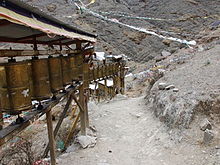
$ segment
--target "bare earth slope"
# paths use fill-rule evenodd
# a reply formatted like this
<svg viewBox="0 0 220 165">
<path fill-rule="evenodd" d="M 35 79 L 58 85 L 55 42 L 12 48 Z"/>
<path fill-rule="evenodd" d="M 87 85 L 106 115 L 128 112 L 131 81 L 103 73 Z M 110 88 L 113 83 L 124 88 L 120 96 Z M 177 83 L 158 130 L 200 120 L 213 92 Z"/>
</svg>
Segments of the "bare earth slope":
<svg viewBox="0 0 220 165">
<path fill-rule="evenodd" d="M 218 20 L 218 14 L 220 11 L 220 0 L 213 1 L 201 0 L 122 0 L 96 0 L 94 4 L 90 5 L 88 8 L 95 11 L 101 11 L 117 13 L 121 12 L 129 14 L 133 16 L 160 18 L 165 19 L 165 21 L 155 21 L 131 19 L 111 15 L 106 15 L 110 18 L 115 18 L 124 23 L 138 27 L 155 30 L 155 31 L 159 30 L 175 32 L 180 34 L 172 36 L 184 39 L 193 39 L 197 40 L 198 36 L 197 35 L 202 29 L 206 29 L 210 27 L 210 24 Z M 162 39 L 142 33 L 114 24 L 103 21 L 85 13 L 80 14 L 80 12 L 75 6 L 70 4 L 70 0 L 58 1 L 60 0 L 23 0 L 26 2 L 38 7 L 49 14 L 54 16 L 74 26 L 97 33 L 99 37 L 97 47 L 97 51 L 107 51 L 108 53 L 119 54 L 124 53 L 136 61 L 142 62 L 151 60 L 165 49 L 169 50 L 172 53 L 179 49 L 183 45 L 176 43 L 171 43 L 170 47 L 162 43 Z M 82 0 L 86 5 L 90 2 L 87 0 Z M 169 21 L 168 19 L 179 19 Z"/>
<path fill-rule="evenodd" d="M 96 127 L 98 140 L 96 145 L 94 148 L 82 149 L 61 155 L 58 159 L 58 163 L 68 165 L 76 164 L 81 165 L 160 165 L 218 165 L 220 160 L 218 156 L 220 151 L 214 147 L 209 147 L 203 146 L 186 134 L 179 136 L 171 131 L 167 132 L 167 128 L 155 117 L 151 110 L 146 108 L 145 101 L 142 96 L 138 98 L 117 99 L 108 103 L 102 103 L 96 106 L 90 107 L 91 116 L 90 121 Z"/>
</svg>

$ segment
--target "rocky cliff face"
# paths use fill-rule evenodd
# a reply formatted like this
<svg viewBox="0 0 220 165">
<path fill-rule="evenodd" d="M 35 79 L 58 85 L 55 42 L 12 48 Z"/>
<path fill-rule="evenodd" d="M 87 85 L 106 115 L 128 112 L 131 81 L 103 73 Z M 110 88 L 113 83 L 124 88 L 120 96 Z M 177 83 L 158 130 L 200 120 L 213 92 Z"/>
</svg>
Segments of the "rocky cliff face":
<svg viewBox="0 0 220 165">
<path fill-rule="evenodd" d="M 217 20 L 216 14 L 220 12 L 220 1 L 194 0 L 118 0 L 96 0 L 94 4 L 89 5 L 88 8 L 94 11 L 110 12 L 111 14 L 104 15 L 110 18 L 114 18 L 121 22 L 138 27 L 140 27 L 153 30 L 160 34 L 167 35 L 164 31 L 173 32 L 172 36 L 184 39 L 198 39 L 199 37 L 198 32 L 209 27 L 211 23 Z M 49 14 L 54 16 L 70 24 L 92 32 L 99 35 L 97 47 L 97 51 L 105 51 L 114 54 L 125 54 L 132 58 L 133 60 L 141 62 L 148 61 L 159 55 L 165 49 L 172 53 L 178 50 L 182 45 L 178 43 L 165 41 L 154 36 L 148 35 L 144 33 L 138 32 L 122 26 L 101 20 L 83 12 L 82 14 L 71 2 L 71 0 L 58 1 L 60 0 L 23 0 L 35 6 L 36 6 Z M 122 14 L 128 14 L 134 17 L 138 16 L 145 17 L 162 18 L 163 20 L 158 21 L 139 19 L 127 18 L 113 14 Z M 83 0 L 84 4 L 88 4 L 89 0 Z"/>
</svg>

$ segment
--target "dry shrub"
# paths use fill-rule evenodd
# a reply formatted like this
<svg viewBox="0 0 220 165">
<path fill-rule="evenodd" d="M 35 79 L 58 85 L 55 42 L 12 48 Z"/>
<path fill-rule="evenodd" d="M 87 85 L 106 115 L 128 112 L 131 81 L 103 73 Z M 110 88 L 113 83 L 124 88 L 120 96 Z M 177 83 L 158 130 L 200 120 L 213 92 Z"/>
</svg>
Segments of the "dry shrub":
<svg viewBox="0 0 220 165">
<path fill-rule="evenodd" d="M 32 150 L 32 142 L 29 141 L 21 137 L 17 137 L 16 139 L 20 139 L 15 142 L 9 144 L 8 147 L 3 150 L 0 154 L 0 164 L 3 165 L 31 165 L 33 164 L 35 160 L 33 151 Z"/>
</svg>

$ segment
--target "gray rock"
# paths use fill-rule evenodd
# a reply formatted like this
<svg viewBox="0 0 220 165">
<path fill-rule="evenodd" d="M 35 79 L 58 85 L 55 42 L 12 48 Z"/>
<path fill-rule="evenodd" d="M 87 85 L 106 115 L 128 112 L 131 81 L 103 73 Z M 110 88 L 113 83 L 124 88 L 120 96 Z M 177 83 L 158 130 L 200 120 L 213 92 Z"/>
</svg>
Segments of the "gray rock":
<svg viewBox="0 0 220 165">
<path fill-rule="evenodd" d="M 54 12 L 55 11 L 57 7 L 56 4 L 50 4 L 46 6 L 46 7 L 49 12 Z"/>
<path fill-rule="evenodd" d="M 166 88 L 167 84 L 165 83 L 159 83 L 158 86 L 159 90 L 164 90 Z"/>
<path fill-rule="evenodd" d="M 164 88 L 167 90 L 174 89 L 176 87 L 173 85 L 168 85 L 168 86 Z"/>
<path fill-rule="evenodd" d="M 212 131 L 208 129 L 206 129 L 204 133 L 203 142 L 204 144 L 208 144 L 213 140 L 214 136 L 214 135 L 213 131 Z"/>
<path fill-rule="evenodd" d="M 211 130 L 212 129 L 212 125 L 211 124 L 207 118 L 205 118 L 200 125 L 200 129 L 203 131 L 205 131 L 207 129 Z"/>
<path fill-rule="evenodd" d="M 171 53 L 165 50 L 164 49 L 161 53 L 161 54 L 163 57 L 167 57 L 171 55 Z"/>
<path fill-rule="evenodd" d="M 174 88 L 173 91 L 174 92 L 179 92 L 179 89 L 178 88 Z"/>
</svg>

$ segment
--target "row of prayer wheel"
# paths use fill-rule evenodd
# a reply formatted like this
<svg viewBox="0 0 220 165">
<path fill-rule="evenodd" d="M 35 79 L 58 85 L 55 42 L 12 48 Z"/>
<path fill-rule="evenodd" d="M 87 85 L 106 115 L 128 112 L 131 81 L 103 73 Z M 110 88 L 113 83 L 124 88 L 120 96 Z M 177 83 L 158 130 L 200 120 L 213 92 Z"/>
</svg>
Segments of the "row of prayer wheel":
<svg viewBox="0 0 220 165">
<path fill-rule="evenodd" d="M 90 69 L 88 74 L 89 76 L 88 80 L 91 81 L 107 77 L 117 75 L 119 72 L 120 68 L 118 63 L 111 63 L 113 64 L 101 65 L 91 70 Z"/>
<path fill-rule="evenodd" d="M 36 100 L 41 101 L 50 98 L 61 90 L 67 85 L 73 84 L 71 83 L 77 80 L 81 80 L 83 72 L 82 73 L 83 61 L 83 56 L 79 55 L 68 56 L 64 56 L 56 57 L 49 56 L 49 58 L 39 59 L 38 57 L 34 57 L 30 60 L 21 62 L 9 62 L 4 64 L 0 64 L 0 110 L 9 114 L 15 115 L 19 114 L 23 111 L 28 110 L 32 108 L 32 100 Z"/>
<path fill-rule="evenodd" d="M 89 83 L 91 81 L 117 74 L 119 70 L 119 64 L 114 64 L 99 66 L 93 69 L 89 69 L 89 65 L 85 65 L 88 69 L 84 68 L 84 74 L 83 71 L 83 56 L 79 55 L 67 56 L 63 56 L 55 57 L 49 56 L 49 58 L 39 59 L 38 57 L 34 57 L 30 60 L 21 62 L 9 62 L 5 64 L 0 64 L 0 110 L 9 114 L 15 115 L 19 114 L 23 111 L 28 110 L 32 108 L 32 100 L 36 100 L 41 101 L 50 98 L 61 90 L 63 90 L 66 85 L 70 85 L 73 81 L 77 81 L 82 80 L 83 73 L 86 80 L 89 80 L 85 83 Z"/>
</svg>

